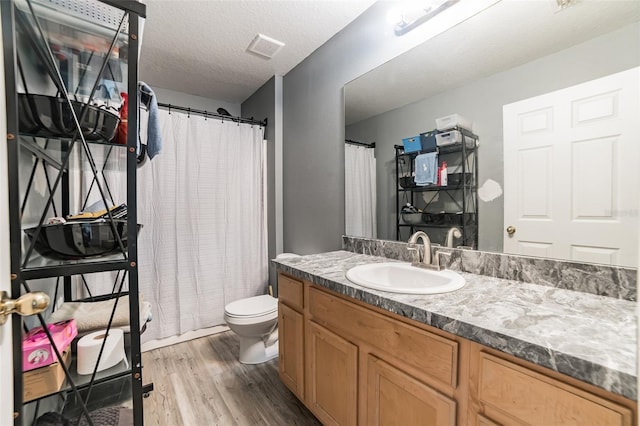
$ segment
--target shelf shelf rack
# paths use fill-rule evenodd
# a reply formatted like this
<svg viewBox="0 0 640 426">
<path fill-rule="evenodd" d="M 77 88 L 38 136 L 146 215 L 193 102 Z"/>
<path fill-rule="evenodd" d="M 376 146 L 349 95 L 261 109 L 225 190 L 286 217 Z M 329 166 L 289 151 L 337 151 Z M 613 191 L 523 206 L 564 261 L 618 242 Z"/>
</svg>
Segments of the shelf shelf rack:
<svg viewBox="0 0 640 426">
<path fill-rule="evenodd" d="M 74 408 L 87 423 L 93 425 L 86 406 L 100 406 L 100 398 L 91 398 L 91 392 L 97 385 L 125 378 L 131 395 L 134 425 L 143 426 L 142 396 L 153 388 L 142 383 L 142 362 L 140 348 L 136 195 L 136 160 L 138 139 L 137 132 L 139 117 L 137 95 L 139 44 L 142 23 L 146 13 L 145 4 L 131 0 L 83 0 L 77 2 L 78 10 L 93 5 L 118 17 L 120 21 L 116 27 L 95 22 L 92 18 L 82 17 L 72 10 L 62 10 L 69 1 L 39 0 L 8 0 L 0 2 L 5 73 L 7 133 L 6 138 L 8 159 L 11 274 L 11 297 L 15 299 L 32 290 L 31 282 L 36 279 L 55 278 L 56 295 L 61 278 L 64 283 L 64 300 L 72 301 L 72 277 L 78 277 L 87 287 L 84 274 L 117 271 L 112 294 L 98 296 L 91 299 L 115 299 L 114 308 L 122 296 L 128 295 L 130 340 L 127 361 L 112 368 L 85 376 L 75 374 L 73 361 L 69 368 L 60 363 L 67 379 L 61 390 L 40 397 L 28 403 L 37 405 L 50 396 L 60 395 L 69 408 Z M 84 106 L 79 113 L 73 111 L 74 130 L 67 135 L 51 137 L 20 132 L 19 93 L 29 93 L 20 58 L 30 54 L 39 55 L 43 68 L 58 89 L 58 94 L 73 112 L 71 101 L 75 94 L 69 91 L 52 50 L 52 43 L 42 25 L 44 21 L 111 39 L 109 49 L 105 52 L 95 82 L 84 104 L 93 102 L 99 81 L 114 55 L 126 59 L 126 90 L 131 100 L 128 105 L 128 131 L 125 145 L 117 146 L 107 141 L 89 141 L 84 137 L 80 124 L 90 108 Z M 70 159 L 76 146 L 83 152 L 93 178 L 90 188 L 98 190 L 105 206 L 114 201 L 105 176 L 105 166 L 112 150 L 120 150 L 125 158 L 127 219 L 127 244 L 125 248 L 110 212 L 106 218 L 120 248 L 112 254 L 95 258 L 64 260 L 34 254 L 34 242 L 23 242 L 23 216 L 37 167 L 42 166 L 46 175 L 47 185 L 46 202 L 37 225 L 39 233 L 51 208 L 59 216 L 68 216 L 70 207 L 69 182 Z M 25 326 L 21 317 L 15 315 L 12 324 L 14 371 L 14 425 L 25 425 L 33 422 L 24 414 L 22 373 L 22 337 Z M 27 184 L 22 186 L 21 177 L 25 156 L 22 150 L 26 150 L 34 161 Z M 97 166 L 93 155 L 98 150 L 108 150 L 102 167 Z M 18 37 L 28 37 L 32 47 L 31 52 L 21 51 Z M 38 313 L 38 322 L 44 326 L 48 319 Z M 47 167 L 53 168 L 56 174 L 54 178 L 48 174 Z M 52 342 L 52 336 L 45 326 L 48 339 Z M 116 44 L 124 48 L 115 53 Z M 112 315 L 106 330 L 111 328 Z M 55 204 L 59 198 L 60 210 Z M 58 359 L 61 354 L 55 349 Z"/>
<path fill-rule="evenodd" d="M 433 229 L 436 233 L 444 235 L 444 231 L 454 226 L 458 227 L 462 233 L 462 245 L 477 248 L 478 244 L 478 202 L 477 198 L 478 176 L 478 155 L 479 137 L 470 131 L 460 127 L 453 128 L 460 132 L 462 139 L 461 143 L 438 146 L 436 150 L 439 158 L 439 164 L 443 157 L 453 159 L 458 158 L 462 178 L 459 184 L 443 186 L 430 185 L 426 186 L 412 186 L 402 187 L 400 183 L 401 157 L 407 157 L 409 168 L 404 170 L 410 177 L 414 171 L 414 159 L 418 155 L 429 151 L 405 153 L 403 145 L 394 145 L 395 153 L 396 179 L 396 237 L 397 241 L 404 240 L 401 230 L 406 229 L 412 234 L 418 230 L 424 230 Z M 425 212 L 432 204 L 439 194 L 445 195 L 457 208 L 458 212 L 462 213 L 462 223 L 420 223 L 414 224 L 402 223 L 401 209 L 404 198 L 415 206 L 417 194 L 425 195 L 430 193 L 432 194 L 431 198 L 425 202 L 424 208 Z M 471 179 L 467 181 L 466 175 L 471 173 Z M 471 214 L 469 220 L 466 214 Z"/>
</svg>

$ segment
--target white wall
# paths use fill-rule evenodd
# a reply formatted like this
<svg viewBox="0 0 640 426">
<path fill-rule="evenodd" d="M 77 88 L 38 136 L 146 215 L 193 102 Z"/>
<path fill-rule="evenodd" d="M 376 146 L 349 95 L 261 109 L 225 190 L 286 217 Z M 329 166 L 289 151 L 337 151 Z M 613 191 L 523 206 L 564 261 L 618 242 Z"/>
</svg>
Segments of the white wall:
<svg viewBox="0 0 640 426">
<path fill-rule="evenodd" d="M 240 116 L 241 110 L 240 103 L 233 103 L 207 98 L 163 88 L 151 85 L 154 92 L 159 103 L 165 103 L 190 108 L 208 111 L 215 113 L 218 108 L 225 108 L 232 116 Z"/>
<path fill-rule="evenodd" d="M 376 141 L 378 204 L 378 234 L 380 239 L 395 239 L 395 165 L 393 145 L 400 144 L 402 139 L 435 128 L 435 118 L 447 115 L 455 111 L 474 121 L 474 132 L 480 136 L 479 161 L 479 182 L 492 179 L 503 185 L 502 105 L 574 85 L 640 65 L 640 24 L 636 23 L 556 53 L 434 96 L 351 125 L 346 130 L 347 137 L 358 140 Z M 489 203 L 480 202 L 479 249 L 487 251 L 502 251 L 503 201 L 501 197 Z"/>
</svg>

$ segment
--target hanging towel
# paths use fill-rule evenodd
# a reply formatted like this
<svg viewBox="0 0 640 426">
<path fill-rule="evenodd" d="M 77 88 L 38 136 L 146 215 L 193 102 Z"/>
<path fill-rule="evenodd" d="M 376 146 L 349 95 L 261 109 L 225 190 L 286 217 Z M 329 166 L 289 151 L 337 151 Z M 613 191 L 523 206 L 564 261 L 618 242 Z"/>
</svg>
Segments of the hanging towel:
<svg viewBox="0 0 640 426">
<path fill-rule="evenodd" d="M 140 100 L 147 108 L 148 112 L 147 137 L 147 153 L 150 159 L 153 159 L 162 150 L 162 143 L 158 109 L 158 105 L 153 90 L 144 82 L 140 81 L 138 84 L 138 88 L 140 93 Z"/>
<path fill-rule="evenodd" d="M 436 152 L 429 153 L 421 154 L 415 157 L 415 183 L 419 186 L 424 186 L 438 183 L 437 182 L 437 177 L 438 161 Z"/>
</svg>

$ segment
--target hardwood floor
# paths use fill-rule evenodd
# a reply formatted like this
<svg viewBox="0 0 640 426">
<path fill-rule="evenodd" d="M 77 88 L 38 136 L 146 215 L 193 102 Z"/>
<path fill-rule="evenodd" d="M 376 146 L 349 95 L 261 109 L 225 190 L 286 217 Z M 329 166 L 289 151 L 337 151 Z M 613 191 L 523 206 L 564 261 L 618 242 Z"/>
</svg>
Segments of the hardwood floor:
<svg viewBox="0 0 640 426">
<path fill-rule="evenodd" d="M 237 425 L 241 426 L 266 425 L 280 426 L 299 425 L 317 425 L 321 424 L 281 382 L 278 376 L 277 359 L 258 365 L 243 365 L 237 359 L 239 345 L 237 336 L 229 331 L 143 353 L 143 375 L 145 383 L 153 381 L 155 390 L 144 401 L 145 425 L 181 426 Z"/>
</svg>

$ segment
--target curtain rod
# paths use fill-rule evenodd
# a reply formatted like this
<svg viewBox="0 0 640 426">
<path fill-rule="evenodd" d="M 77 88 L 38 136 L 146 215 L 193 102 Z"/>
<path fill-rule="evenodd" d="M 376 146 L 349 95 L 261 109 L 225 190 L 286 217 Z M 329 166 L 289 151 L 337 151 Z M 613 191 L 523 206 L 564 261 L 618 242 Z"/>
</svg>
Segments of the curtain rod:
<svg viewBox="0 0 640 426">
<path fill-rule="evenodd" d="M 220 114 L 216 112 L 210 112 L 205 110 L 201 110 L 164 103 L 158 103 L 159 107 L 168 109 L 169 111 L 173 110 L 202 115 L 206 117 L 219 118 L 223 120 L 228 120 L 239 123 L 244 123 L 257 125 L 267 127 L 267 117 L 262 121 L 254 120 L 253 117 L 248 119 L 246 118 L 232 116 L 228 115 Z"/>
<path fill-rule="evenodd" d="M 375 148 L 376 143 L 375 142 L 368 144 L 370 143 L 366 143 L 349 139 L 345 139 L 345 142 L 349 144 L 363 146 L 369 148 Z"/>
</svg>

